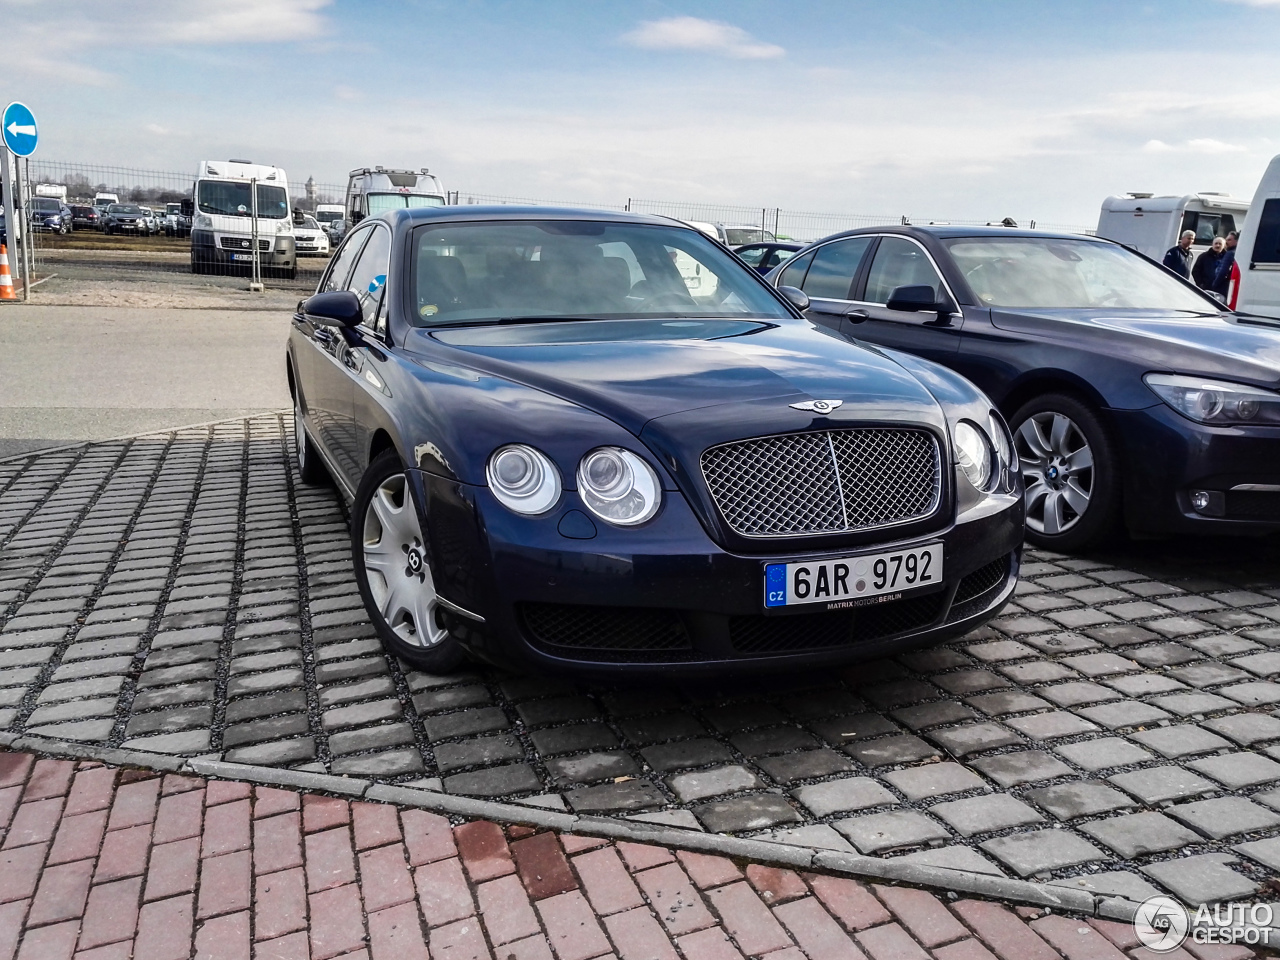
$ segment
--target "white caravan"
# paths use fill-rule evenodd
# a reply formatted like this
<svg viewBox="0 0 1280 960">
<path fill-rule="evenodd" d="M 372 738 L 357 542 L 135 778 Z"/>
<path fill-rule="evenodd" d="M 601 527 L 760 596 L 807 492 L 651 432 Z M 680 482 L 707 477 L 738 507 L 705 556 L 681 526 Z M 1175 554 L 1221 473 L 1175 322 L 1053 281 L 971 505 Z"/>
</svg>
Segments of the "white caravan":
<svg viewBox="0 0 1280 960">
<path fill-rule="evenodd" d="M 419 171 L 390 169 L 379 166 L 372 168 L 358 168 L 350 172 L 346 195 L 346 223 L 352 226 L 367 216 L 378 216 L 393 209 L 440 206 L 446 205 L 446 195 L 440 180 L 423 167 Z"/>
<path fill-rule="evenodd" d="M 200 161 L 193 190 L 193 215 L 191 237 L 191 268 L 193 273 L 224 272 L 233 267 L 250 268 L 254 259 L 253 240 L 255 229 L 253 185 L 256 181 L 256 214 L 257 251 L 262 269 L 282 272 L 291 279 L 296 276 L 297 267 L 294 228 L 290 208 L 287 176 L 282 168 L 239 160 L 221 161 Z"/>
<path fill-rule="evenodd" d="M 1280 319 L 1280 156 L 1276 156 L 1269 164 L 1256 191 L 1237 246 L 1228 301 L 1230 306 L 1242 313 Z"/>
<path fill-rule="evenodd" d="M 1110 196 L 1103 201 L 1096 236 L 1115 241 L 1135 249 L 1158 262 L 1177 241 L 1183 230 L 1191 229 L 1196 233 L 1192 249 L 1198 254 L 1208 248 L 1215 237 L 1240 229 L 1250 205 L 1245 200 L 1218 193 L 1203 192 L 1181 196 L 1156 196 L 1145 193 L 1131 193 L 1124 196 Z"/>
</svg>

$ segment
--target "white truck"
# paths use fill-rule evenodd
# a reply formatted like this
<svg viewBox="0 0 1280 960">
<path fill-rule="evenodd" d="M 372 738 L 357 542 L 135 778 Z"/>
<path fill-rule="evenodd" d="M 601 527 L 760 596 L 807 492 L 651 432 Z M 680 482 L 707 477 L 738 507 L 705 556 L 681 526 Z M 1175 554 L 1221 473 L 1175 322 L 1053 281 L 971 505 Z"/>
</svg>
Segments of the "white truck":
<svg viewBox="0 0 1280 960">
<path fill-rule="evenodd" d="M 440 180 L 424 167 L 417 171 L 393 169 L 378 166 L 370 168 L 360 168 L 350 171 L 345 203 L 347 226 L 354 225 L 367 216 L 377 216 L 394 209 L 440 206 L 446 205 L 446 195 Z"/>
<path fill-rule="evenodd" d="M 1227 305 L 1241 313 L 1280 319 L 1280 155 L 1272 160 L 1263 175 L 1255 194 L 1236 249 Z"/>
<path fill-rule="evenodd" d="M 1148 193 L 1130 193 L 1123 196 L 1110 196 L 1103 201 L 1096 235 L 1131 247 L 1159 262 L 1170 248 L 1176 244 L 1182 232 L 1189 229 L 1195 233 L 1192 249 L 1198 255 L 1209 247 L 1214 238 L 1240 229 L 1249 208 L 1247 200 L 1211 191 L 1179 196 L 1158 196 Z"/>
<path fill-rule="evenodd" d="M 286 173 L 282 168 L 242 160 L 200 161 L 193 189 L 193 199 L 182 202 L 191 209 L 191 269 L 193 273 L 228 272 L 235 268 L 251 268 L 254 257 L 258 255 L 262 271 L 272 270 L 293 279 L 297 271 L 296 249 Z M 257 250 L 252 249 L 256 232 Z"/>
</svg>

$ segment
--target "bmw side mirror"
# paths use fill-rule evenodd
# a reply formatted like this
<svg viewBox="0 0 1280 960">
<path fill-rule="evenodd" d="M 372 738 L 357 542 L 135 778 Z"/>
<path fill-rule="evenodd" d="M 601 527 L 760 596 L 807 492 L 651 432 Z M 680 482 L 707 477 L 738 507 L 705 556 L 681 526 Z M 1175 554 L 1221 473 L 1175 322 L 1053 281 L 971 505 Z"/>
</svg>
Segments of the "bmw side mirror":
<svg viewBox="0 0 1280 960">
<path fill-rule="evenodd" d="M 800 289 L 796 287 L 784 285 L 777 288 L 779 293 L 793 306 L 798 310 L 803 312 L 810 307 L 810 298 Z"/>
<path fill-rule="evenodd" d="M 919 285 L 905 285 L 894 288 L 890 294 L 886 307 L 890 310 L 909 312 L 929 311 L 938 313 L 940 319 L 954 312 L 955 306 L 945 294 L 938 296 L 931 285 L 921 284 Z"/>
<path fill-rule="evenodd" d="M 353 328 L 362 321 L 362 312 L 359 298 L 351 291 L 330 291 L 316 294 L 301 303 L 302 313 L 313 322 L 325 326 Z"/>
</svg>

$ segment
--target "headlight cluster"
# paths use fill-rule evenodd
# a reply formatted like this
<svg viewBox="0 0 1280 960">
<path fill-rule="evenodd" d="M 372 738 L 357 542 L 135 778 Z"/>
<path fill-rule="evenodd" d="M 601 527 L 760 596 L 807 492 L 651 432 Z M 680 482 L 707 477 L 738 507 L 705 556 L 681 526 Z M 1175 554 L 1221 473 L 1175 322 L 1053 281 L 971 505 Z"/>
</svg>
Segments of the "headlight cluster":
<svg viewBox="0 0 1280 960">
<path fill-rule="evenodd" d="M 1245 385 L 1180 375 L 1147 374 L 1143 380 L 1165 403 L 1184 416 L 1201 423 L 1216 425 L 1226 425 L 1246 423 L 1280 423 L 1280 394 L 1270 391 Z"/>
<path fill-rule="evenodd" d="M 196 229 L 212 229 L 212 219 L 208 216 L 200 215 L 195 218 L 194 225 Z"/>
<path fill-rule="evenodd" d="M 989 416 L 985 429 L 970 420 L 960 420 L 954 425 L 952 432 L 957 462 L 964 476 L 975 489 L 986 492 L 996 487 L 1005 473 L 1017 469 L 1016 458 L 1006 427 L 993 411 Z"/>
<path fill-rule="evenodd" d="M 580 461 L 577 472 L 578 492 L 585 506 L 599 518 L 615 525 L 630 526 L 645 522 L 655 515 L 661 504 L 661 484 L 655 471 L 638 455 L 620 447 L 606 446 L 592 449 Z M 558 503 L 562 487 L 559 471 L 550 459 L 535 448 L 522 444 L 510 444 L 495 450 L 489 460 L 486 472 L 489 486 L 499 501 L 514 512 L 529 516 L 544 514 Z"/>
</svg>

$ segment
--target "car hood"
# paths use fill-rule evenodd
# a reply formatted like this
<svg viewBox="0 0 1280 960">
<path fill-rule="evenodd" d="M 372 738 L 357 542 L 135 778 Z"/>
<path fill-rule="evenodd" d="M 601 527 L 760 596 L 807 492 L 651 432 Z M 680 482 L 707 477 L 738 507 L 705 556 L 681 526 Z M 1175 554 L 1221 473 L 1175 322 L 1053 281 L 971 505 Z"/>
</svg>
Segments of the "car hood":
<svg viewBox="0 0 1280 960">
<path fill-rule="evenodd" d="M 790 403 L 816 399 L 843 401 L 830 419 L 944 423 L 937 401 L 913 375 L 880 353 L 825 334 L 806 321 L 792 320 L 777 323 L 737 320 L 613 320 L 526 324 L 411 331 L 406 346 L 410 351 L 438 353 L 441 346 L 455 355 L 454 360 L 567 400 L 611 419 L 638 436 L 649 422 L 679 416 L 687 427 L 693 421 L 717 424 L 723 439 L 810 426 L 816 414 L 789 408 Z M 440 345 L 431 350 L 428 339 Z"/>
<path fill-rule="evenodd" d="M 1013 312 L 992 308 L 992 324 L 998 328 L 1050 339 L 1070 339 L 1079 345 L 1079 336 L 1086 335 L 1093 351 L 1142 361 L 1153 371 L 1181 373 L 1225 378 L 1271 387 L 1280 386 L 1280 325 L 1258 318 L 1245 318 L 1226 313 L 1205 315 L 1148 311 L 1115 311 L 1104 315 L 1082 310 L 1043 310 Z"/>
</svg>

